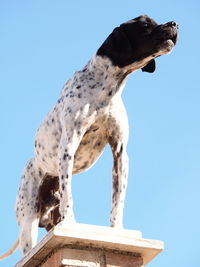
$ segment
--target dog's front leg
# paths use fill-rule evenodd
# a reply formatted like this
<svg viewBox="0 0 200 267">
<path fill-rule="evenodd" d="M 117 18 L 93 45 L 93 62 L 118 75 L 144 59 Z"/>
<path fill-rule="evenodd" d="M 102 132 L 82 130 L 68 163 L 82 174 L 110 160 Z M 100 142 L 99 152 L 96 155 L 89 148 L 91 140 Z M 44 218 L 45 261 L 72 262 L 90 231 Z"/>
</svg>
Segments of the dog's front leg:
<svg viewBox="0 0 200 267">
<path fill-rule="evenodd" d="M 63 134 L 63 135 L 60 142 L 59 151 L 59 177 L 60 199 L 60 203 L 61 225 L 64 226 L 66 225 L 75 223 L 75 220 L 73 210 L 72 189 L 71 190 L 72 173 L 73 169 L 74 157 L 76 151 L 79 143 L 79 139 L 77 134 L 75 132 L 73 135 L 69 135 Z"/>
<path fill-rule="evenodd" d="M 126 150 L 128 139 L 129 130 L 128 123 L 127 115 L 122 103 L 120 101 L 117 106 L 118 106 L 118 110 L 113 112 L 113 118 L 110 119 L 109 125 L 110 125 L 108 142 L 112 150 L 113 158 L 112 181 L 112 207 L 110 219 L 111 223 L 111 226 L 121 228 L 123 228 L 123 211 L 126 192 L 128 176 L 128 158 Z"/>
<path fill-rule="evenodd" d="M 111 222 L 111 226 L 121 228 L 123 228 L 123 211 L 126 192 L 128 175 L 128 157 L 126 152 L 126 148 L 124 144 L 119 142 L 117 143 L 116 144 L 111 136 L 109 143 L 112 144 L 111 146 L 113 154 L 113 161 L 114 159 L 112 174 L 112 204 L 111 219 L 110 217 Z"/>
</svg>

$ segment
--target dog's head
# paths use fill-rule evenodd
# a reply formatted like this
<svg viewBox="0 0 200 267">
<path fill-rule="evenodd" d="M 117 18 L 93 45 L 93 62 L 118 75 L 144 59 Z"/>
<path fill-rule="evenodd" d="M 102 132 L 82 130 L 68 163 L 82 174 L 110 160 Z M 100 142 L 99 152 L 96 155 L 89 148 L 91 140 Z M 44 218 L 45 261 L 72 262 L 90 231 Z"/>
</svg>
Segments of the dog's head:
<svg viewBox="0 0 200 267">
<path fill-rule="evenodd" d="M 149 72 L 153 72 L 155 69 L 155 62 L 154 58 L 159 56 L 165 54 L 169 53 L 175 45 L 177 40 L 178 32 L 178 26 L 176 22 L 169 22 L 165 24 L 157 24 L 154 20 L 149 17 L 145 15 L 146 16 L 140 16 L 134 19 L 124 23 L 117 27 L 113 31 L 98 50 L 97 55 L 109 57 L 108 58 L 112 61 L 113 65 L 117 66 L 121 68 L 135 63 L 132 71 L 140 68 L 144 71 Z"/>
</svg>

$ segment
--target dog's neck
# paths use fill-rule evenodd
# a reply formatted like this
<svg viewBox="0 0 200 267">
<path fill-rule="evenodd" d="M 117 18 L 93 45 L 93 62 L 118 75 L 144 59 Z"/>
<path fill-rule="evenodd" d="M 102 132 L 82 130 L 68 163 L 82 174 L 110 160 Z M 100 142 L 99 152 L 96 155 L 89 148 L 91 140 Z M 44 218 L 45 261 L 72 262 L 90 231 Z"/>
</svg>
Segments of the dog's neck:
<svg viewBox="0 0 200 267">
<path fill-rule="evenodd" d="M 145 58 L 132 63 L 132 64 L 126 66 L 121 68 L 117 66 L 113 65 L 112 61 L 107 57 L 105 56 L 101 56 L 95 55 L 88 63 L 85 67 L 87 69 L 91 72 L 95 74 L 95 80 L 100 82 L 104 81 L 103 82 L 105 86 L 109 91 L 112 87 L 114 89 L 115 87 L 115 91 L 114 94 L 118 92 L 121 93 L 123 89 L 128 76 L 130 74 L 144 67 L 150 61 L 154 58 L 154 55 Z"/>
<path fill-rule="evenodd" d="M 118 92 L 121 93 L 122 89 L 125 86 L 122 86 L 128 74 L 132 72 L 128 72 L 127 69 L 123 68 L 119 68 L 118 66 L 114 66 L 109 58 L 95 55 L 88 63 L 85 67 L 89 72 L 94 74 L 95 76 L 95 81 L 100 83 L 100 84 L 104 83 L 103 84 L 105 88 L 105 93 L 109 93 L 112 89 L 112 96 Z"/>
<path fill-rule="evenodd" d="M 109 58 L 104 56 L 99 56 L 95 55 L 87 64 L 81 71 L 76 72 L 72 78 L 65 84 L 61 94 L 63 97 L 67 96 L 73 98 L 74 95 L 81 95 L 85 97 L 85 99 L 90 99 L 91 101 L 98 102 L 104 101 L 108 102 L 116 95 L 120 96 L 125 84 L 128 75 L 133 72 L 141 68 L 147 64 L 152 58 L 152 57 L 142 60 L 136 62 L 122 68 L 115 66 Z M 87 81 L 87 86 L 85 82 L 83 85 L 83 81 Z M 86 86 L 90 90 L 86 90 Z"/>
</svg>

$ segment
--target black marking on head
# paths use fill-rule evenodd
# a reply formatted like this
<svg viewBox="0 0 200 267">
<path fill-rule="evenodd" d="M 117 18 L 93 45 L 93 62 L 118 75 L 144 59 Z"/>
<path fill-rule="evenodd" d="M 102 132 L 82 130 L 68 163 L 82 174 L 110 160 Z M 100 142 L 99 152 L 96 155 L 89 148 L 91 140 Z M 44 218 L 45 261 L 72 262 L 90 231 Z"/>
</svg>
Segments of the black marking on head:
<svg viewBox="0 0 200 267">
<path fill-rule="evenodd" d="M 170 39 L 175 45 L 177 38 L 177 33 L 178 25 L 174 22 L 169 22 L 165 24 L 158 25 L 155 21 L 146 15 L 144 15 L 128 21 L 115 28 L 102 45 L 97 51 L 97 55 L 102 56 L 106 56 L 112 61 L 113 65 L 120 67 L 124 67 L 136 62 L 140 61 L 148 57 L 153 57 L 165 46 L 168 44 L 162 42 Z M 152 62 L 148 65 L 142 70 L 149 72 L 153 72 L 155 69 Z M 169 46 L 168 51 L 170 51 L 172 47 Z"/>
<path fill-rule="evenodd" d="M 152 31 L 158 24 L 148 16 L 141 16 L 120 25 L 119 27 L 115 28 L 102 45 L 97 51 L 97 55 L 109 57 L 112 61 L 113 64 L 122 67 L 126 66 L 134 62 L 142 59 L 152 54 L 152 41 L 150 37 Z"/>
</svg>

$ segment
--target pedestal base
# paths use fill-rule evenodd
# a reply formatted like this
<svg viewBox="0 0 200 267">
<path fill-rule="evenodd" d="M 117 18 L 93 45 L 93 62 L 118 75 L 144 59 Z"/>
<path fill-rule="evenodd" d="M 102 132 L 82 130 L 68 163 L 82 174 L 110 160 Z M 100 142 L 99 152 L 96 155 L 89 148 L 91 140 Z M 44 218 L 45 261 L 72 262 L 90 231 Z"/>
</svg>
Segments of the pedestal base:
<svg viewBox="0 0 200 267">
<path fill-rule="evenodd" d="M 64 228 L 57 226 L 49 232 L 47 234 L 21 261 L 16 264 L 16 267 L 62 267 L 60 266 L 73 267 L 140 267 L 145 265 L 153 259 L 157 254 L 163 250 L 163 242 L 155 240 L 143 239 L 140 231 L 128 230 L 118 230 L 113 228 L 90 225 L 77 224 L 72 227 Z"/>
</svg>

